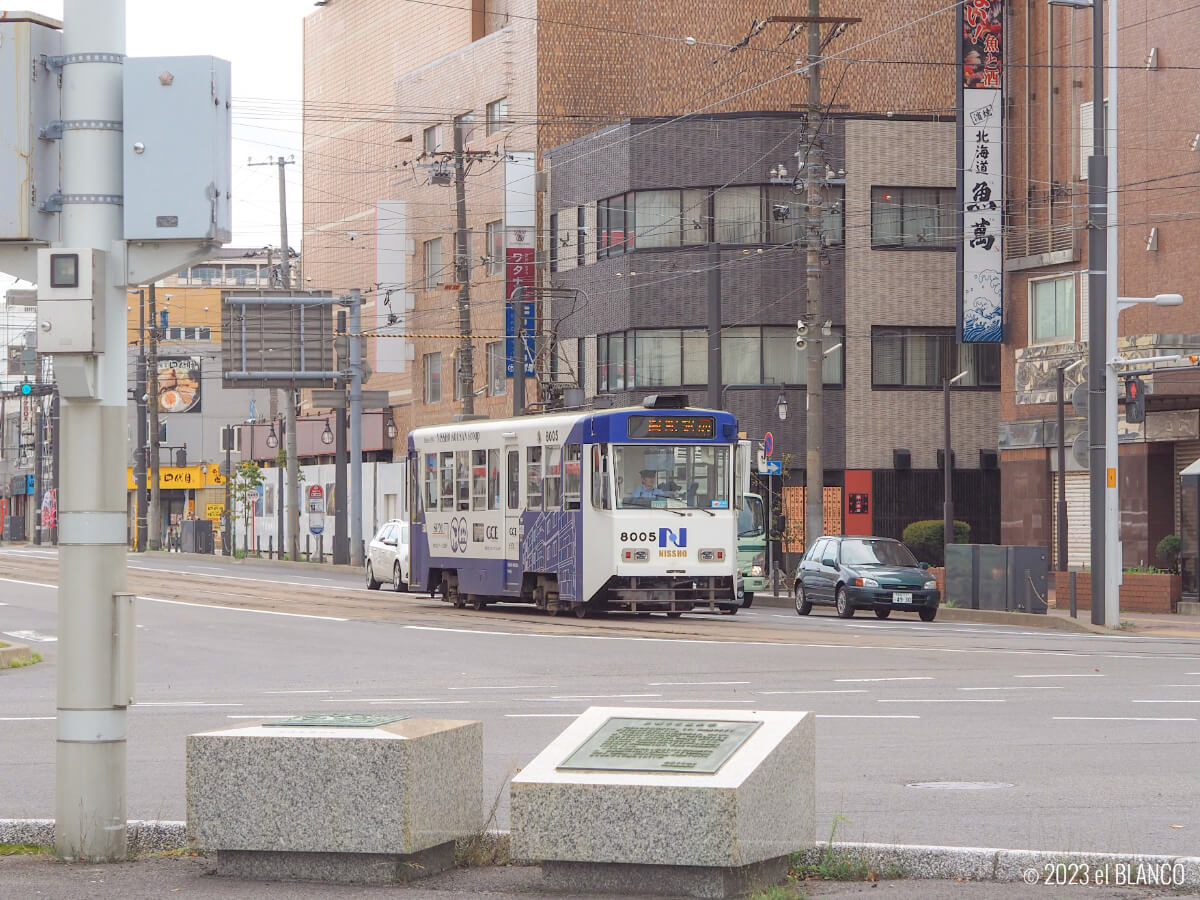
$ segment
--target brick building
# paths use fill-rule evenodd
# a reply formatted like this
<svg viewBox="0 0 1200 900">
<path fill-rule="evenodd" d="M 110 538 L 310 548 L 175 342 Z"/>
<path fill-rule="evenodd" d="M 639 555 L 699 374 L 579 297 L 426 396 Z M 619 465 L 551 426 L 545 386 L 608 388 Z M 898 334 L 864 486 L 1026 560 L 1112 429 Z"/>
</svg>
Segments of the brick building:
<svg viewBox="0 0 1200 900">
<path fill-rule="evenodd" d="M 1087 160 L 1091 152 L 1091 13 L 1033 4 L 1014 7 L 1010 29 L 1008 147 L 1007 319 L 1001 397 L 1002 538 L 1005 543 L 1055 545 L 1056 367 L 1087 357 Z M 1183 307 L 1134 306 L 1119 314 L 1119 353 L 1126 357 L 1198 352 L 1200 341 L 1194 283 L 1200 224 L 1194 213 L 1196 129 L 1177 116 L 1191 92 L 1190 63 L 1198 12 L 1139 1 L 1121 3 L 1117 132 L 1118 158 L 1118 233 L 1117 290 L 1120 297 L 1147 297 L 1170 292 L 1184 295 Z M 1181 534 L 1192 549 L 1185 566 L 1185 593 L 1196 593 L 1196 516 L 1181 507 L 1178 472 L 1200 456 L 1200 372 L 1148 376 L 1146 422 L 1129 424 L 1120 410 L 1119 479 L 1123 565 L 1155 564 L 1155 546 L 1166 534 Z M 1087 565 L 1090 556 L 1088 474 L 1069 452 L 1074 436 L 1086 430 L 1086 415 L 1076 416 L 1068 404 L 1064 437 L 1067 445 L 1068 561 L 1072 568 Z M 1068 394 L 1087 367 L 1082 365 L 1066 378 Z"/>
</svg>

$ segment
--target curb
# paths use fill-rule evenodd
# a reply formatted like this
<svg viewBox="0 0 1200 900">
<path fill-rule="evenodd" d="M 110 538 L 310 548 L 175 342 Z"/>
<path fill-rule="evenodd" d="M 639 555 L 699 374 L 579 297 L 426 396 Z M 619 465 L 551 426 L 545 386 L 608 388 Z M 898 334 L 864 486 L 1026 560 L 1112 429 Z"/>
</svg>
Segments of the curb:
<svg viewBox="0 0 1200 900">
<path fill-rule="evenodd" d="M 1200 888 L 1200 857 L 1142 854 L 1128 854 L 871 843 L 818 841 L 815 847 L 800 854 L 801 864 L 819 865 L 825 855 L 867 864 L 879 872 L 899 872 L 902 879 L 929 879 L 1060 884 L 1073 875 L 1078 883 L 1149 886 L 1156 883 L 1171 888 Z M 132 820 L 127 823 L 129 855 L 181 849 L 187 845 L 185 822 Z M 54 819 L 0 819 L 0 843 L 54 845 Z"/>
<path fill-rule="evenodd" d="M 0 647 L 0 669 L 8 668 L 14 661 L 26 661 L 31 659 L 32 655 L 29 647 L 27 646 L 10 642 L 5 642 L 6 646 Z"/>
<path fill-rule="evenodd" d="M 157 558 L 169 558 L 184 557 L 195 560 L 218 559 L 230 565 L 241 565 L 258 563 L 294 569 L 357 573 L 361 567 L 356 567 L 349 564 L 343 565 L 336 565 L 332 563 L 315 563 L 298 560 L 280 560 L 253 556 L 245 558 L 227 557 L 214 554 L 200 554 L 165 551 L 148 551 L 137 554 L 129 554 L 133 556 L 141 556 Z"/>
</svg>

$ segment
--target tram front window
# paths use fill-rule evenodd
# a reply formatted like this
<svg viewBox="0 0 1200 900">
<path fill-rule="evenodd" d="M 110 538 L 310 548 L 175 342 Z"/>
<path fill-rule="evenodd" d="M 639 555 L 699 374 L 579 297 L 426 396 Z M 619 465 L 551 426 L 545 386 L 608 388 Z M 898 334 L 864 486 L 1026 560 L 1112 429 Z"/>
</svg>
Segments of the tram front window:
<svg viewBox="0 0 1200 900">
<path fill-rule="evenodd" d="M 669 445 L 617 445 L 612 448 L 614 476 L 616 480 L 616 508 L 685 508 L 728 509 L 730 505 L 730 449 L 724 446 L 704 445 L 675 446 Z"/>
</svg>

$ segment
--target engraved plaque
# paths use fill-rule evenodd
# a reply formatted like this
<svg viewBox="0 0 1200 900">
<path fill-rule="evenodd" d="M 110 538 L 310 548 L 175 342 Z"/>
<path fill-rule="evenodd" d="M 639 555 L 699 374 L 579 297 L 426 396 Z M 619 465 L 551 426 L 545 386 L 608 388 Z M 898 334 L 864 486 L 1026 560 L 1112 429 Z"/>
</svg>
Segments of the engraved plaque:
<svg viewBox="0 0 1200 900">
<path fill-rule="evenodd" d="M 762 723 L 758 721 L 731 721 L 631 718 L 609 718 L 556 769 L 699 774 L 714 774 Z"/>
<path fill-rule="evenodd" d="M 262 723 L 266 726 L 311 727 L 349 727 L 372 728 L 407 719 L 409 715 L 379 715 L 375 716 L 351 714 L 314 714 L 299 716 L 292 718 Z"/>
</svg>

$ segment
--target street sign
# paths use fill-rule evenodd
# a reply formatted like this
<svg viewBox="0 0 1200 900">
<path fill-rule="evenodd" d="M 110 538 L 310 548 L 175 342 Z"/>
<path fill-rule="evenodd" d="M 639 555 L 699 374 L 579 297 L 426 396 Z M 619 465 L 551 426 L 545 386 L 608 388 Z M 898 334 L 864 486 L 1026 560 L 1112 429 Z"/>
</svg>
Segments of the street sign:
<svg viewBox="0 0 1200 900">
<path fill-rule="evenodd" d="M 771 457 L 773 454 L 773 437 L 772 433 L 768 431 L 765 435 L 763 443 L 763 449 L 764 453 L 767 457 Z"/>
<path fill-rule="evenodd" d="M 348 407 L 348 391 L 316 389 L 312 393 L 312 408 L 320 408 L 339 409 Z M 389 392 L 385 390 L 363 390 L 361 394 L 361 404 L 363 409 L 374 409 L 387 407 L 389 403 Z"/>
<path fill-rule="evenodd" d="M 206 503 L 206 518 L 210 520 L 219 520 L 223 517 L 224 511 L 224 504 L 220 503 Z"/>
<path fill-rule="evenodd" d="M 309 527 L 310 532 L 315 535 L 319 535 L 324 531 L 325 504 L 323 488 L 319 485 L 311 485 L 307 492 L 307 508 Z"/>
<path fill-rule="evenodd" d="M 759 474 L 772 475 L 782 475 L 782 461 L 775 459 L 760 459 Z"/>
<path fill-rule="evenodd" d="M 257 501 L 261 497 L 260 493 L 257 489 L 251 488 L 246 493 L 246 498 L 252 502 Z"/>
</svg>

